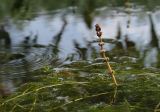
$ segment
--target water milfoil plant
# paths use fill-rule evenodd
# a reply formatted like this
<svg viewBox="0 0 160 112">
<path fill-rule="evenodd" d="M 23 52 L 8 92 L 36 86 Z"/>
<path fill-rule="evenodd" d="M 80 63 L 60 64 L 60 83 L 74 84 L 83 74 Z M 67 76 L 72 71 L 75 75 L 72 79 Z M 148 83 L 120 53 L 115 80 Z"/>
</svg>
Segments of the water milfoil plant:
<svg viewBox="0 0 160 112">
<path fill-rule="evenodd" d="M 112 77 L 113 81 L 116 86 L 118 85 L 115 77 L 115 73 L 111 66 L 109 62 L 109 58 L 106 56 L 104 46 L 103 48 L 104 44 L 102 36 L 101 28 L 98 23 L 97 25 L 96 23 L 95 27 L 96 33 L 99 38 L 99 39 L 100 53 L 102 57 L 103 57 L 107 67 L 109 73 Z"/>
</svg>

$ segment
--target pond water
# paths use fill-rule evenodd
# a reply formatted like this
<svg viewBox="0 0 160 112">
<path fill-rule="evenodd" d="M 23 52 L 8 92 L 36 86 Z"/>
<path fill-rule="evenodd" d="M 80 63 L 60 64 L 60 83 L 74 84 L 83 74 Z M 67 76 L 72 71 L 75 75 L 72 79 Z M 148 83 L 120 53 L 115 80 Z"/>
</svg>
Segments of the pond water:
<svg viewBox="0 0 160 112">
<path fill-rule="evenodd" d="M 92 84 L 84 87 L 83 83 L 80 87 L 73 87 L 72 84 L 59 88 L 53 88 L 52 92 L 55 91 L 55 96 L 47 96 L 52 98 L 56 98 L 57 102 L 48 100 L 56 107 L 57 105 L 62 103 L 62 107 L 73 102 L 69 98 L 72 93 L 72 89 L 68 94 L 64 92 L 67 87 L 73 89 L 73 94 L 77 95 L 74 99 L 84 95 L 86 99 L 77 99 L 73 105 L 74 106 L 79 101 L 84 100 L 86 105 L 92 105 L 90 111 L 100 112 L 104 109 L 108 109 L 108 111 L 118 112 L 117 109 L 119 108 L 126 112 L 130 112 L 127 108 L 134 108 L 138 108 L 139 111 L 144 111 L 148 112 L 153 110 L 153 108 L 158 112 L 159 105 L 157 105 L 159 98 L 154 103 L 153 99 L 160 97 L 156 92 L 159 87 L 158 79 L 155 81 L 154 77 L 159 77 L 160 71 L 160 57 L 159 53 L 160 43 L 160 29 L 159 25 L 160 11 L 159 7 L 160 3 L 158 0 L 153 1 L 149 0 L 134 1 L 130 0 L 102 0 L 98 1 L 94 0 L 82 0 L 60 1 L 48 0 L 50 1 L 36 0 L 30 1 L 24 0 L 20 1 L 16 0 L 11 1 L 3 0 L 0 6 L 0 76 L 0 96 L 4 97 L 9 96 L 19 91 L 19 86 L 22 85 L 22 91 L 28 95 L 36 90 L 29 91 L 29 88 L 23 91 L 23 85 L 28 84 L 32 87 L 32 82 L 42 83 L 44 81 L 47 85 L 49 80 L 53 79 L 53 84 L 64 81 L 88 81 Z M 97 91 L 94 81 L 100 83 L 100 87 L 105 87 L 109 79 L 105 79 L 104 73 L 105 69 L 105 66 L 102 59 L 99 54 L 98 38 L 95 31 L 95 24 L 99 23 L 101 26 L 105 43 L 105 49 L 107 54 L 111 60 L 111 64 L 118 73 L 123 75 L 118 77 L 119 82 L 124 82 L 118 89 L 114 88 L 110 85 L 104 90 L 98 89 Z M 155 96 L 155 97 L 138 102 L 139 98 L 143 96 L 146 91 L 145 89 L 153 89 L 153 91 L 149 94 Z M 97 108 L 103 107 L 104 102 L 114 104 L 115 108 L 109 105 L 99 110 Z M 67 111 L 67 109 L 63 108 L 59 110 L 59 106 L 48 111 L 53 111 L 54 109 L 58 109 L 57 111 Z M 55 97 L 58 93 L 55 89 L 60 89 L 59 91 L 62 96 Z M 50 79 L 48 74 L 54 74 L 57 76 Z M 72 104 L 68 108 L 69 111 L 75 111 L 76 107 L 72 110 Z M 85 106 L 80 103 L 84 110 L 79 109 L 78 112 L 85 111 Z M 133 86 L 137 86 L 138 91 L 137 94 L 133 91 L 136 90 Z M 5 101 L 3 98 L 4 104 L 10 102 L 10 99 Z M 39 107 L 34 109 L 30 111 L 39 111 Z M 96 89 L 98 95 L 92 95 Z M 151 105 L 147 105 L 146 101 L 151 101 Z M 11 111 L 1 106 L 4 111 Z M 141 80 L 135 84 L 134 80 Z M 28 111 L 28 107 L 24 107 L 24 110 Z M 104 99 L 103 99 L 106 94 L 110 95 Z M 71 76 L 73 71 L 76 76 Z M 103 80 L 101 81 L 101 79 L 107 80 L 106 84 Z M 15 109 L 21 106 L 16 105 Z M 137 78 L 135 74 L 140 74 Z M 127 86 L 128 82 L 132 86 Z M 148 87 L 143 87 L 145 83 Z M 142 106 L 142 110 L 137 106 Z M 94 77 L 95 73 L 99 76 Z M 40 86 L 38 83 L 35 88 Z M 148 77 L 144 74 L 149 74 Z M 154 89 L 153 85 L 157 86 Z M 130 91 L 128 87 L 132 88 Z M 140 83 L 144 81 L 144 84 Z M 122 98 L 124 102 L 122 104 Z M 134 105 L 135 107 L 129 106 Z M 45 76 L 45 78 L 40 78 Z M 8 105 L 12 107 L 11 104 Z M 21 109 L 16 111 L 21 111 Z"/>
</svg>

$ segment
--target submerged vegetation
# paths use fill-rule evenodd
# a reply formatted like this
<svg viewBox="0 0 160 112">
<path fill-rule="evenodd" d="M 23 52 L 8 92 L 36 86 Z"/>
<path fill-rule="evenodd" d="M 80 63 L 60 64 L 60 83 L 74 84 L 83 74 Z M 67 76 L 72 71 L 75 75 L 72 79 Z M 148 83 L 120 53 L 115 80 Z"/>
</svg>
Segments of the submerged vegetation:
<svg viewBox="0 0 160 112">
<path fill-rule="evenodd" d="M 160 106 L 160 91 L 159 93 L 160 87 L 160 70 L 158 69 L 143 68 L 141 65 L 141 60 L 134 58 L 136 57 L 123 56 L 116 59 L 118 61 L 111 62 L 117 74 L 116 76 L 120 86 L 115 87 L 112 81 L 110 76 L 106 76 L 105 69 L 105 65 L 102 58 L 99 58 L 92 61 L 76 61 L 68 64 L 64 64 L 59 68 L 52 68 L 52 66 L 47 66 L 43 68 L 33 72 L 33 80 L 23 84 L 17 88 L 15 93 L 9 96 L 1 96 L 0 101 L 0 110 L 3 112 L 13 111 L 18 112 L 24 111 L 25 112 L 39 112 L 37 111 L 46 112 L 76 112 L 80 111 L 91 112 L 127 112 L 153 112 L 159 112 Z M 131 60 L 138 60 L 136 62 Z M 116 57 L 113 54 L 112 57 Z"/>
<path fill-rule="evenodd" d="M 108 57 L 112 59 L 111 63 L 113 67 L 116 72 L 116 78 L 118 82 L 119 86 L 115 87 L 115 85 L 112 81 L 112 77 L 106 75 L 106 66 L 102 58 L 98 58 L 93 60 L 79 61 L 73 61 L 67 64 L 62 64 L 59 68 L 58 65 L 55 69 L 54 65 L 46 66 L 38 70 L 32 72 L 32 80 L 26 81 L 28 82 L 23 82 L 20 86 L 16 88 L 16 92 L 12 94 L 4 95 L 0 96 L 0 108 L 1 112 L 22 112 L 20 111 L 29 112 L 67 112 L 77 112 L 81 111 L 88 112 L 141 112 L 159 112 L 160 108 L 160 70 L 157 68 L 144 68 L 143 65 L 142 60 L 138 58 L 135 50 L 131 53 L 127 53 L 122 56 L 117 56 L 117 52 L 112 51 L 108 53 Z M 124 53 L 123 49 L 118 49 L 118 53 Z M 0 89 L 3 89 L 2 85 Z M 0 90 L 1 91 L 5 90 Z"/>
</svg>

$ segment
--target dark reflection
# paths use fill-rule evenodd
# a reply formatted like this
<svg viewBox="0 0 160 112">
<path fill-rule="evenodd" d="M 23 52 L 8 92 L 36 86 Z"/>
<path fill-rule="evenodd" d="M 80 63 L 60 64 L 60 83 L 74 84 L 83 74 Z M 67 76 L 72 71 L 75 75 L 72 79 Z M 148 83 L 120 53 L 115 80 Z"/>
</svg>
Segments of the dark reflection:
<svg viewBox="0 0 160 112">
<path fill-rule="evenodd" d="M 85 22 L 89 29 L 90 28 L 91 28 L 93 20 L 93 15 L 94 17 L 93 13 L 94 15 L 95 4 L 96 6 L 95 1 L 91 0 L 85 0 L 84 5 L 83 3 L 82 14 Z"/>
<path fill-rule="evenodd" d="M 27 54 L 27 50 L 29 50 L 29 52 L 32 47 L 41 48 L 45 48 L 46 46 L 38 43 L 37 40 L 38 42 L 38 34 L 33 35 L 31 31 L 30 35 L 28 35 L 22 38 L 24 38 L 24 39 L 21 44 L 21 45 L 24 49 L 25 52 L 25 49 Z M 30 37 L 34 36 L 33 39 Z"/>
<path fill-rule="evenodd" d="M 75 0 L 70 0 L 71 2 L 70 3 L 73 8 L 72 7 L 72 11 L 74 15 L 76 13 L 76 9 L 74 7 L 78 6 L 77 5 L 77 1 Z"/>
<path fill-rule="evenodd" d="M 30 37 L 31 36 L 26 36 L 23 42 L 23 43 L 25 46 L 29 45 Z"/>
<path fill-rule="evenodd" d="M 124 39 L 125 43 L 127 49 L 132 47 L 133 49 L 135 47 L 135 43 L 133 41 L 129 40 L 129 39 L 128 35 L 125 35 L 125 41 Z"/>
<path fill-rule="evenodd" d="M 132 8 L 130 0 L 126 0 L 125 3 L 125 11 L 126 9 L 125 13 L 126 12 L 128 16 L 127 24 L 127 28 L 130 28 L 131 18 L 131 6 Z"/>
<path fill-rule="evenodd" d="M 26 37 L 25 35 L 23 42 L 22 40 L 22 45 L 23 51 L 25 54 L 29 53 L 29 52 L 31 48 L 32 46 L 33 48 L 33 43 L 31 43 L 31 35 L 27 35 Z"/>
<path fill-rule="evenodd" d="M 117 40 L 116 47 L 120 48 L 120 49 L 124 48 L 123 45 L 121 36 L 122 36 L 120 23 L 118 23 L 117 31 L 116 40 Z"/>
<path fill-rule="evenodd" d="M 9 33 L 5 30 L 4 25 L 1 25 L 0 28 L 0 45 L 4 46 L 3 45 L 6 47 L 4 48 L 10 48 L 11 46 L 11 41 Z"/>
<path fill-rule="evenodd" d="M 38 42 L 38 35 L 37 33 L 34 37 L 34 39 L 32 41 L 34 45 L 38 44 L 37 40 Z"/>
<path fill-rule="evenodd" d="M 118 23 L 117 32 L 116 39 L 119 40 L 121 39 L 121 28 L 120 23 Z"/>
<path fill-rule="evenodd" d="M 155 27 L 153 19 L 152 14 L 149 14 L 150 27 L 151 35 L 151 40 L 148 48 L 145 52 L 144 64 L 146 67 L 150 67 L 155 66 L 156 68 L 158 60 L 159 46 L 159 41 L 158 37 L 156 33 L 157 33 Z"/>
<path fill-rule="evenodd" d="M 158 41 L 159 43 L 158 37 L 156 33 L 156 31 L 155 26 L 153 21 L 152 16 L 150 13 L 149 15 L 150 26 L 151 32 L 151 42 L 150 43 L 151 47 L 154 47 L 159 48 L 159 44 Z"/>
<path fill-rule="evenodd" d="M 25 37 L 23 43 L 27 45 L 27 44 L 31 44 L 29 43 L 30 39 L 30 35 L 29 35 Z"/>
<path fill-rule="evenodd" d="M 11 16 L 16 20 L 21 18 L 22 19 L 26 19 L 30 20 L 33 19 L 34 15 L 33 17 L 32 12 L 35 12 L 33 11 L 37 10 L 36 4 L 37 6 L 38 2 L 37 0 L 30 1 L 22 0 L 21 1 L 17 0 L 13 0 L 11 4 L 9 6 L 7 3 L 8 8 L 7 6 L 8 9 L 6 9 L 10 11 L 8 12 L 10 15 Z"/>
<path fill-rule="evenodd" d="M 53 45 L 57 47 L 53 47 L 56 49 L 53 49 L 53 53 L 56 54 L 58 54 L 59 50 L 56 48 L 59 48 L 59 45 L 62 39 L 62 34 L 63 34 L 65 29 L 67 25 L 67 22 L 65 16 L 67 15 L 64 15 L 66 14 L 62 15 L 62 18 L 63 24 L 59 32 L 58 31 L 58 35 L 57 33 L 53 38 Z"/>
<path fill-rule="evenodd" d="M 15 12 L 20 11 L 23 6 L 25 5 L 24 2 L 26 0 L 20 0 L 22 1 L 16 0 L 14 0 L 13 5 L 11 9 L 14 13 L 15 10 Z"/>
<path fill-rule="evenodd" d="M 75 41 L 73 42 L 76 49 L 77 49 L 77 53 L 79 54 L 79 59 L 85 60 L 86 58 L 87 60 L 87 48 L 83 47 L 80 47 L 80 44 L 77 42 Z"/>
</svg>

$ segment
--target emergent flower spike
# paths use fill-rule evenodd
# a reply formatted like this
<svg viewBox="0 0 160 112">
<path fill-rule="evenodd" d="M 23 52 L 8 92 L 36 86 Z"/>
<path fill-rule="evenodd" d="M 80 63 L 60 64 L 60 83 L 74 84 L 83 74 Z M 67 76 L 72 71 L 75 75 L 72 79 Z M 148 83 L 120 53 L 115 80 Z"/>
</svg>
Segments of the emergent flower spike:
<svg viewBox="0 0 160 112">
<path fill-rule="evenodd" d="M 96 33 L 99 38 L 99 39 L 100 53 L 104 59 L 105 62 L 109 73 L 112 77 L 113 81 L 116 86 L 118 85 L 114 74 L 116 73 L 112 70 L 112 69 L 109 63 L 109 59 L 110 58 L 106 57 L 104 48 L 103 47 L 104 43 L 102 37 L 101 27 L 97 24 L 95 26 Z"/>
</svg>

